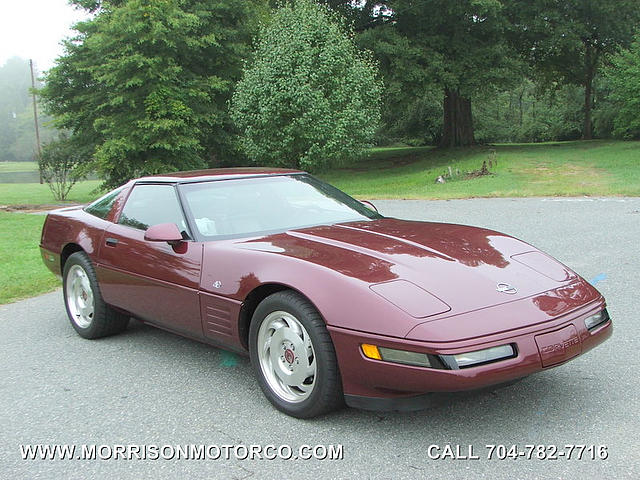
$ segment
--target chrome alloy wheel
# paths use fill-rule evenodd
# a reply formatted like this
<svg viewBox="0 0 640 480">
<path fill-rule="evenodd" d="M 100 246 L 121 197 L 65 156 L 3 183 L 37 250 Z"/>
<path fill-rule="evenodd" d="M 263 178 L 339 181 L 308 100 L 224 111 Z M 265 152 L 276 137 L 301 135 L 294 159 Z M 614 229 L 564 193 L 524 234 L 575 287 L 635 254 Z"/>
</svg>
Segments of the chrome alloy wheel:
<svg viewBox="0 0 640 480">
<path fill-rule="evenodd" d="M 85 270 L 79 265 L 73 265 L 67 273 L 66 286 L 66 299 L 69 311 L 71 313 L 72 319 L 79 328 L 87 328 L 91 325 L 94 315 L 94 296 L 88 276 Z"/>
<path fill-rule="evenodd" d="M 295 403 L 301 402 L 310 396 L 314 388 L 317 371 L 316 357 L 310 337 L 303 325 L 290 313 L 283 311 L 276 311 L 269 314 L 262 322 L 257 337 L 257 355 L 262 372 L 273 393 L 285 401 Z"/>
</svg>

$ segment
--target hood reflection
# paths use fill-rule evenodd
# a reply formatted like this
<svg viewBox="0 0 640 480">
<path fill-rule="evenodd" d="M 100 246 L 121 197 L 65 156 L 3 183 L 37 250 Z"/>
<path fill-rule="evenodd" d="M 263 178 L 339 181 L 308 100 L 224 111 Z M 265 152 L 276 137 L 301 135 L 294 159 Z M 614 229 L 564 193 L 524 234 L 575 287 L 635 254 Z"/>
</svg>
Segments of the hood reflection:
<svg viewBox="0 0 640 480">
<path fill-rule="evenodd" d="M 391 271 L 394 263 L 363 253 L 350 250 L 342 253 L 333 246 L 320 242 L 311 242 L 307 239 L 287 234 L 277 234 L 254 241 L 250 241 L 239 244 L 241 248 L 277 253 L 295 258 L 299 258 L 318 265 L 327 266 L 340 273 L 354 278 L 361 279 L 374 283 L 386 281 L 398 278 L 397 274 Z"/>
<path fill-rule="evenodd" d="M 533 298 L 534 304 L 542 311 L 552 317 L 558 316 L 599 297 L 598 293 L 595 289 L 585 282 L 581 281 L 550 291 L 544 293 Z"/>
<path fill-rule="evenodd" d="M 510 263 L 496 246 L 508 247 L 514 240 L 507 236 L 488 230 L 472 227 L 457 225 L 408 221 L 393 219 L 383 219 L 378 221 L 352 223 L 330 227 L 321 227 L 305 230 L 311 234 L 333 239 L 360 246 L 391 255 L 405 254 L 417 257 L 433 257 L 451 261 L 457 261 L 467 266 L 476 267 L 486 264 L 501 268 L 507 267 Z"/>
</svg>

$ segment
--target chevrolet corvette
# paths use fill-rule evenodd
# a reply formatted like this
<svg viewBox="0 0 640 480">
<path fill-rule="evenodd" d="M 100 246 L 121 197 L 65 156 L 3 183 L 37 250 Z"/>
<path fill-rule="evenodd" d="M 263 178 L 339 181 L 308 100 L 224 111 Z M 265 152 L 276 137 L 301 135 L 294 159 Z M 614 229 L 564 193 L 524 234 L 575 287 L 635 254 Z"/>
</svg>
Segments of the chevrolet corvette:
<svg viewBox="0 0 640 480">
<path fill-rule="evenodd" d="M 64 303 L 71 325 L 82 338 L 93 339 L 122 332 L 131 317 L 183 336 L 248 355 L 263 393 L 276 408 L 294 417 L 307 418 L 323 414 L 344 405 L 371 410 L 409 410 L 423 408 L 431 392 L 470 390 L 505 383 L 564 364 L 606 340 L 613 331 L 603 295 L 571 269 L 534 247 L 511 236 L 483 228 L 441 223 L 409 221 L 383 217 L 375 209 L 304 172 L 284 169 L 238 168 L 174 173 L 132 180 L 88 205 L 50 211 L 43 226 L 40 248 L 45 266 L 62 278 Z"/>
</svg>

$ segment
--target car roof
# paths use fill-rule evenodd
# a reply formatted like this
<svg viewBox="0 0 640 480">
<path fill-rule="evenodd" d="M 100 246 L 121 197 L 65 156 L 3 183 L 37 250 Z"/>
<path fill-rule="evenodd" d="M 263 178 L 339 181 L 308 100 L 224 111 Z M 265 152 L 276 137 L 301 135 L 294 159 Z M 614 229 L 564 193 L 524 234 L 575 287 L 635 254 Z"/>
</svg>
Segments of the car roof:
<svg viewBox="0 0 640 480">
<path fill-rule="evenodd" d="M 303 174 L 303 171 L 292 169 L 276 168 L 254 167 L 235 167 L 233 168 L 223 168 L 189 171 L 175 172 L 159 175 L 143 177 L 136 180 L 135 183 L 186 183 L 208 181 L 214 181 L 241 178 L 272 176 L 295 174 Z"/>
</svg>

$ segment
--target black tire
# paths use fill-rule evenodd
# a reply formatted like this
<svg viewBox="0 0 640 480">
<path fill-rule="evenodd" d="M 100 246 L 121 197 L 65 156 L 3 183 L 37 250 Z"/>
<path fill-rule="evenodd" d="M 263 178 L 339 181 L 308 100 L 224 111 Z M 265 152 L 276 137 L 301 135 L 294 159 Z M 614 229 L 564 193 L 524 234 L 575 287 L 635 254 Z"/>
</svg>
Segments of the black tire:
<svg viewBox="0 0 640 480">
<path fill-rule="evenodd" d="M 273 294 L 263 300 L 256 309 L 253 315 L 249 332 L 249 347 L 251 362 L 261 388 L 266 397 L 278 410 L 297 418 L 309 418 L 324 414 L 342 407 L 344 403 L 343 390 L 334 347 L 321 315 L 305 297 L 293 291 L 282 291 Z M 301 354 L 300 349 L 291 363 L 286 363 L 285 354 L 279 357 L 282 361 L 272 368 L 271 354 L 267 355 L 265 345 L 265 335 L 269 337 L 269 353 L 271 348 L 276 348 L 274 355 L 279 355 L 281 349 L 286 351 L 285 340 L 276 344 L 272 340 L 276 340 L 276 329 L 267 327 L 282 321 L 290 336 L 292 329 L 285 323 L 285 318 L 290 322 L 296 320 L 303 327 L 299 341 L 305 345 Z M 285 398 L 293 392 L 294 398 L 298 391 L 296 386 L 292 387 L 286 385 L 282 387 L 278 383 L 285 384 L 274 370 L 282 365 L 289 368 L 303 368 L 294 364 L 301 358 L 307 369 L 314 368 L 315 374 L 306 378 L 304 386 L 309 391 L 305 392 L 300 391 L 300 397 L 293 400 Z"/>
<path fill-rule="evenodd" d="M 94 339 L 119 333 L 128 327 L 129 316 L 116 311 L 104 303 L 101 295 L 94 268 L 91 261 L 85 252 L 77 252 L 69 256 L 64 265 L 63 274 L 63 297 L 68 317 L 72 326 L 81 337 L 88 339 Z"/>
</svg>

